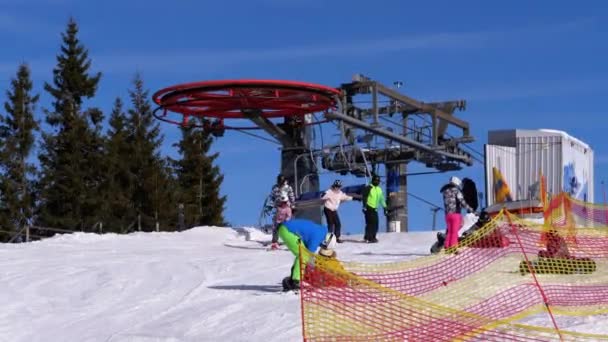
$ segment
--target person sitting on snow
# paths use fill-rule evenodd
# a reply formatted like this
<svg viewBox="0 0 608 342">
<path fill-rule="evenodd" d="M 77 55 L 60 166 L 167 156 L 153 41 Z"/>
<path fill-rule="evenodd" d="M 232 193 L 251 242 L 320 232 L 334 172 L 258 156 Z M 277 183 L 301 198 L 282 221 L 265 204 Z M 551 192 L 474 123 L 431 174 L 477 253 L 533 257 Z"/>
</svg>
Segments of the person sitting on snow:
<svg viewBox="0 0 608 342">
<path fill-rule="evenodd" d="M 329 234 L 326 227 L 305 219 L 291 219 L 280 224 L 278 230 L 278 234 L 280 238 L 295 257 L 291 270 L 291 275 L 283 279 L 283 290 L 288 291 L 298 289 L 301 277 L 300 264 L 300 245 L 305 248 L 314 253 L 318 252 L 322 256 L 331 256 L 334 252 L 335 238 L 333 234 Z M 308 261 L 304 259 L 304 264 Z"/>
<path fill-rule="evenodd" d="M 341 201 L 348 201 L 353 200 L 353 197 L 346 195 L 341 189 L 342 184 L 340 180 L 335 180 L 331 188 L 326 191 L 322 198 L 324 202 L 324 213 L 327 223 L 329 232 L 335 235 L 337 243 L 342 243 L 341 237 L 341 222 L 338 213 L 338 209 Z"/>
<path fill-rule="evenodd" d="M 295 208 L 295 198 L 294 193 L 292 188 L 289 184 L 286 178 L 280 173 L 277 177 L 277 182 L 272 188 L 270 196 L 271 203 L 274 205 L 275 213 L 273 218 L 272 241 L 272 245 L 278 245 L 277 224 L 276 226 L 278 212 L 283 202 L 282 199 L 286 197 L 288 198 L 288 203 L 293 215 L 293 211 Z"/>
<path fill-rule="evenodd" d="M 289 200 L 286 194 L 283 194 L 281 198 L 281 205 L 277 208 L 273 224 L 273 240 L 276 235 L 277 239 L 277 242 L 272 241 L 271 248 L 273 251 L 279 248 L 278 241 L 278 226 L 282 223 L 291 219 L 292 217 L 292 210 L 290 205 Z"/>
<path fill-rule="evenodd" d="M 566 240 L 557 232 L 558 231 L 553 229 L 547 232 L 546 232 L 544 237 L 546 241 L 546 250 L 542 250 L 538 252 L 538 256 L 543 258 L 547 258 L 568 259 L 572 258 L 568 248 Z"/>
</svg>

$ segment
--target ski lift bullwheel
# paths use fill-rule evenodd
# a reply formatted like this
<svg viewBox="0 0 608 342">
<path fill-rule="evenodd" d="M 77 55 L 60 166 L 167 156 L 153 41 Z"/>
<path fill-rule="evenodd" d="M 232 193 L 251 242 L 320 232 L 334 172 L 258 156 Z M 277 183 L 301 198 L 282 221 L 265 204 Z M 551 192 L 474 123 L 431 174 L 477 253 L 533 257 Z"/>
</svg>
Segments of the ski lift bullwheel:
<svg viewBox="0 0 608 342">
<path fill-rule="evenodd" d="M 226 119 L 239 119 L 248 118 L 248 113 L 254 112 L 258 115 L 267 118 L 292 117 L 302 117 L 307 114 L 336 108 L 340 90 L 333 88 L 311 83 L 289 81 L 267 80 L 220 80 L 181 84 L 159 90 L 153 96 L 153 100 L 159 106 L 154 112 L 154 116 L 158 119 L 172 124 L 189 125 L 189 117 L 211 118 L 222 122 Z M 236 127 L 224 125 L 224 129 L 251 129 L 254 127 Z M 181 120 L 170 117 L 169 113 L 175 113 L 182 116 Z"/>
</svg>

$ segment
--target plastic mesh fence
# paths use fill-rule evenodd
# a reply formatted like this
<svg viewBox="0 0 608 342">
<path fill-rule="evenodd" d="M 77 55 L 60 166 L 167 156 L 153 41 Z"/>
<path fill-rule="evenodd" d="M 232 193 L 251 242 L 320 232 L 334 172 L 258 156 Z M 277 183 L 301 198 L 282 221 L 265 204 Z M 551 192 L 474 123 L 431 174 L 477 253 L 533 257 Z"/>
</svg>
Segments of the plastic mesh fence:
<svg viewBox="0 0 608 342">
<path fill-rule="evenodd" d="M 343 262 L 318 256 L 310 258 L 303 271 L 301 288 L 303 335 L 305 341 L 545 341 L 608 341 L 608 336 L 565 331 L 559 328 L 560 317 L 604 314 L 608 312 L 608 236 L 603 228 L 574 229 L 576 244 L 566 237 L 573 234 L 567 224 L 550 227 L 521 220 L 502 211 L 491 221 L 461 238 L 459 246 L 435 255 L 404 262 L 373 264 Z M 546 316 L 543 326 L 524 324 L 525 320 L 536 315 Z"/>
<path fill-rule="evenodd" d="M 572 198 L 566 194 L 560 194 L 552 199 L 545 210 L 545 221 L 550 226 L 557 227 L 555 226 L 574 228 L 579 228 L 583 227 L 588 228 L 597 228 L 608 227 L 608 207 L 604 205 L 600 205 L 583 202 Z"/>
</svg>

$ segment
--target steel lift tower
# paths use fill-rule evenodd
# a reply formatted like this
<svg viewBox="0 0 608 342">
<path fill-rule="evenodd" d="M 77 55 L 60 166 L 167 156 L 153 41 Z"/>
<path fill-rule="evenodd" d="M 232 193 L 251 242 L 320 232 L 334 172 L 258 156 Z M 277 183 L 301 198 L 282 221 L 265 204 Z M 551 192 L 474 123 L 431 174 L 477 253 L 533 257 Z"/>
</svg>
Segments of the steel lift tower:
<svg viewBox="0 0 608 342">
<path fill-rule="evenodd" d="M 471 155 L 460 148 L 459 144 L 473 141 L 468 123 L 454 116 L 455 110 L 464 110 L 465 100 L 427 103 L 417 100 L 362 75 L 355 75 L 352 82 L 341 85 L 342 94 L 341 101 L 342 111 L 328 111 L 324 117 L 333 120 L 341 120 L 346 127 L 347 141 L 354 144 L 357 140 L 356 131 L 361 130 L 368 134 L 368 139 L 378 137 L 384 138 L 384 144 L 371 144 L 369 149 L 359 150 L 360 160 L 373 165 L 384 164 L 386 173 L 386 191 L 390 213 L 387 222 L 387 231 L 408 231 L 407 194 L 407 165 L 411 162 L 420 162 L 439 172 L 460 170 L 464 165 L 472 165 Z M 356 98 L 363 96 L 368 106 L 362 107 Z"/>
</svg>

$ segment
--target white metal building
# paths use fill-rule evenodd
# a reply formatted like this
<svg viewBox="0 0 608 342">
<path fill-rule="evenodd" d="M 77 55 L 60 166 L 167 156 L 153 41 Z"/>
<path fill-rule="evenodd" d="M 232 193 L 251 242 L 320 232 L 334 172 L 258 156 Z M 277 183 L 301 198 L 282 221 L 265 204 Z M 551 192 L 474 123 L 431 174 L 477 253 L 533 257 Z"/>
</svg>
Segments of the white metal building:
<svg viewBox="0 0 608 342">
<path fill-rule="evenodd" d="M 569 193 L 573 197 L 586 202 L 594 202 L 594 195 L 593 152 L 590 146 L 562 131 L 544 129 L 534 130 L 511 129 L 492 131 L 488 132 L 488 142 L 485 146 L 486 205 L 489 206 L 495 203 L 494 189 L 495 183 L 493 172 L 494 166 L 499 170 L 510 189 L 513 200 L 530 200 L 539 199 L 540 179 L 540 172 L 545 176 L 547 184 L 547 192 L 551 194 L 557 194 L 563 191 Z"/>
</svg>

